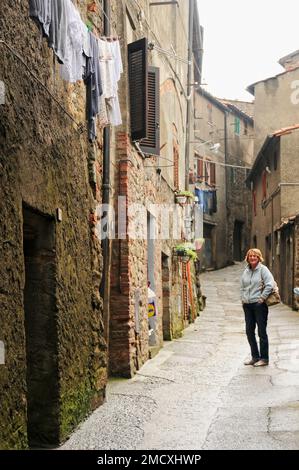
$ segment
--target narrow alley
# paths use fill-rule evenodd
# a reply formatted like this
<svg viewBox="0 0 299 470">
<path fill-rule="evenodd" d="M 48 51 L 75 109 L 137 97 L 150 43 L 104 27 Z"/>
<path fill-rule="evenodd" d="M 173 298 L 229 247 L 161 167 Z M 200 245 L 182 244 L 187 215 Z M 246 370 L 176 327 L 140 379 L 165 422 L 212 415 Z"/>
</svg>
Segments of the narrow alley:
<svg viewBox="0 0 299 470">
<path fill-rule="evenodd" d="M 60 449 L 128 450 L 139 449 L 171 449 L 176 450 L 191 449 L 195 450 L 212 449 L 299 449 L 299 314 L 284 305 L 272 307 L 269 315 L 270 367 L 256 368 L 242 365 L 249 352 L 244 329 L 243 315 L 239 299 L 239 281 L 243 266 L 240 262 L 234 266 L 202 275 L 203 290 L 207 298 L 207 307 L 195 324 L 186 329 L 181 339 L 167 343 L 155 358 L 147 362 L 132 380 L 113 379 L 108 385 L 107 402 L 87 419 Z"/>
</svg>

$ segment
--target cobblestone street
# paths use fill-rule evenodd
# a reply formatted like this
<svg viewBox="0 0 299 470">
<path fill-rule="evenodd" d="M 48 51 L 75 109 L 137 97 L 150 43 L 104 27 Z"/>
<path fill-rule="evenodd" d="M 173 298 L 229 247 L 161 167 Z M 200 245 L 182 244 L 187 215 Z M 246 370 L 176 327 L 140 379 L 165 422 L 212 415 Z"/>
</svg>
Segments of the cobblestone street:
<svg viewBox="0 0 299 470">
<path fill-rule="evenodd" d="M 90 416 L 61 449 L 195 449 L 299 449 L 299 314 L 284 306 L 272 307 L 269 314 L 270 365 L 261 369 L 242 365 L 249 352 L 244 329 L 243 315 L 239 300 L 239 279 L 243 268 L 240 264 L 219 271 L 206 273 L 202 277 L 203 290 L 207 298 L 207 307 L 196 323 L 188 328 L 181 339 L 166 344 L 161 352 L 146 364 L 133 380 L 111 380 L 108 387 L 107 402 Z"/>
</svg>

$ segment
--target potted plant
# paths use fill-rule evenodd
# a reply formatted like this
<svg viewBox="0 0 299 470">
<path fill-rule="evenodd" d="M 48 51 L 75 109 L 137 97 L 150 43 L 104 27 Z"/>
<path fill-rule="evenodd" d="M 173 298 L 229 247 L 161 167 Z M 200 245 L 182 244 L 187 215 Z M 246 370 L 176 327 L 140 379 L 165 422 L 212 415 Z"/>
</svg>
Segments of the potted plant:
<svg viewBox="0 0 299 470">
<path fill-rule="evenodd" d="M 188 198 L 194 200 L 194 195 L 192 192 L 188 191 L 177 191 L 175 194 L 175 199 L 177 203 L 182 204 L 186 204 Z"/>
<path fill-rule="evenodd" d="M 183 243 L 174 247 L 174 253 L 180 258 L 182 262 L 186 262 L 191 261 L 189 260 L 196 261 L 197 259 L 197 255 L 192 244 L 188 243 Z"/>
</svg>

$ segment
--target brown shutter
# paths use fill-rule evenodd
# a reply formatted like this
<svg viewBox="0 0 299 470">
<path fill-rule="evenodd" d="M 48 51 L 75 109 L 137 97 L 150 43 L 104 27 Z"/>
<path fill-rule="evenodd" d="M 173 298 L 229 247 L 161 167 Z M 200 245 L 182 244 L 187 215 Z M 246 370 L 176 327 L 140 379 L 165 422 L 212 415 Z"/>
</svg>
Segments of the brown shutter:
<svg viewBox="0 0 299 470">
<path fill-rule="evenodd" d="M 153 67 L 149 67 L 148 72 L 148 130 L 147 137 L 140 142 L 141 148 L 143 152 L 147 154 L 160 155 L 160 81 L 159 68 Z"/>
<path fill-rule="evenodd" d="M 197 177 L 198 179 L 202 179 L 204 176 L 203 159 L 202 160 L 201 158 L 197 160 Z"/>
<path fill-rule="evenodd" d="M 147 120 L 148 84 L 148 47 L 147 38 L 142 39 L 128 45 L 128 69 L 129 81 L 130 103 L 131 129 L 131 137 L 133 141 L 141 140 L 147 136 Z"/>
<path fill-rule="evenodd" d="M 215 163 L 210 163 L 210 185 L 216 185 L 216 167 Z"/>
</svg>

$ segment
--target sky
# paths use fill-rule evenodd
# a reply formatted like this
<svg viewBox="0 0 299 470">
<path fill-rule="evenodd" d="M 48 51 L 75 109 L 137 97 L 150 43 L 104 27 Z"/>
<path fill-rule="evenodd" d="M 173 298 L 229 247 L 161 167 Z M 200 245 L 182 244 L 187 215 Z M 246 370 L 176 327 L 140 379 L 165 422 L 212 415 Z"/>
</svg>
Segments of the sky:
<svg viewBox="0 0 299 470">
<path fill-rule="evenodd" d="M 284 69 L 277 63 L 280 58 L 294 51 L 299 49 L 299 0 L 198 0 L 200 22 L 204 28 L 203 84 L 205 89 L 217 97 L 253 101 L 252 95 L 245 91 L 248 85 L 281 73 Z"/>
</svg>

